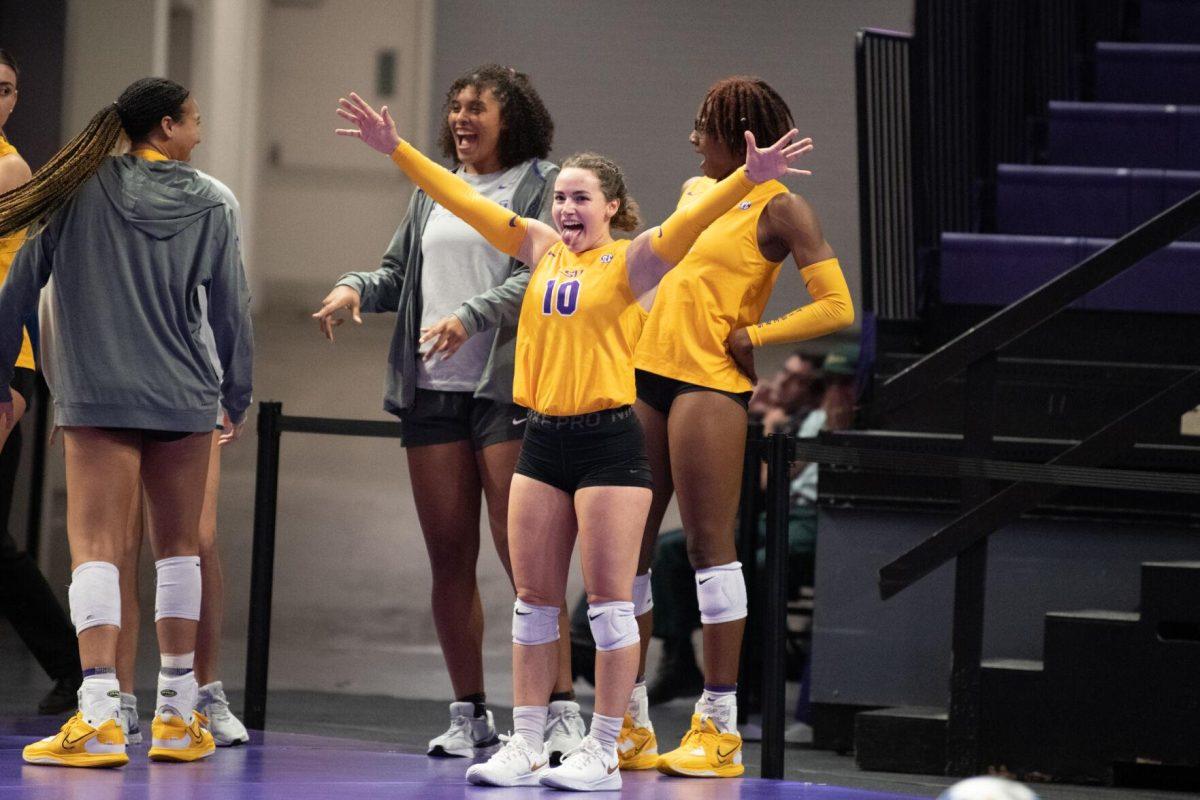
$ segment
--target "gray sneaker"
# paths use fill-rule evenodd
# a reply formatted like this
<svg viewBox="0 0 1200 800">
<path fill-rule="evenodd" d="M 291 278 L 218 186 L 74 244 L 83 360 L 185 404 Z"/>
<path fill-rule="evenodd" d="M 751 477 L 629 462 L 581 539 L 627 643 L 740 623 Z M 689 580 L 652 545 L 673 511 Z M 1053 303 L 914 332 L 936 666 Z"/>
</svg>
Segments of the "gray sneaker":
<svg viewBox="0 0 1200 800">
<path fill-rule="evenodd" d="M 481 754 L 499 743 L 492 712 L 488 710 L 483 717 L 474 717 L 474 704 L 470 702 L 453 702 L 449 706 L 451 722 L 446 732 L 429 741 L 427 755 L 435 757 L 462 757 L 471 758 Z"/>
<path fill-rule="evenodd" d="M 142 743 L 143 738 L 140 730 L 136 695 L 121 692 L 120 701 L 119 720 L 128 745 L 137 745 Z"/>
<path fill-rule="evenodd" d="M 567 700 L 550 702 L 545 730 L 545 750 L 548 754 L 551 766 L 557 767 L 563 755 L 579 747 L 586 733 L 586 727 L 577 702 Z"/>
<path fill-rule="evenodd" d="M 227 747 L 247 743 L 250 737 L 244 725 L 231 711 L 220 680 L 199 687 L 197 710 L 209 720 L 208 726 L 217 747 Z"/>
</svg>

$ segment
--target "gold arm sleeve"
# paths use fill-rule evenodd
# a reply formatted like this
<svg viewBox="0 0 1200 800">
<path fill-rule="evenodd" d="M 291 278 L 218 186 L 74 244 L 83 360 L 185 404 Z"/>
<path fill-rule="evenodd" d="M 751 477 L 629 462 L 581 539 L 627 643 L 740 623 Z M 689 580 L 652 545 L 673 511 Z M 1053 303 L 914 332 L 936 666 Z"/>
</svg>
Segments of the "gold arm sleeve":
<svg viewBox="0 0 1200 800">
<path fill-rule="evenodd" d="M 756 185 L 746 176 L 745 167 L 740 167 L 715 185 L 695 202 L 671 214 L 659 227 L 657 235 L 651 239 L 651 246 L 654 253 L 667 264 L 674 265 L 681 261 L 704 229 L 741 200 Z"/>
<path fill-rule="evenodd" d="M 847 284 L 837 259 L 831 258 L 801 268 L 801 273 L 813 302 L 800 307 L 777 319 L 748 328 L 748 336 L 755 347 L 774 343 L 798 341 L 815 338 L 849 326 L 854 320 L 854 310 Z"/>
<path fill-rule="evenodd" d="M 434 200 L 457 216 L 481 234 L 490 244 L 511 257 L 517 256 L 528 229 L 528 221 L 512 211 L 485 198 L 460 178 L 425 156 L 402 139 L 391 155 L 392 161 L 418 186 Z"/>
</svg>

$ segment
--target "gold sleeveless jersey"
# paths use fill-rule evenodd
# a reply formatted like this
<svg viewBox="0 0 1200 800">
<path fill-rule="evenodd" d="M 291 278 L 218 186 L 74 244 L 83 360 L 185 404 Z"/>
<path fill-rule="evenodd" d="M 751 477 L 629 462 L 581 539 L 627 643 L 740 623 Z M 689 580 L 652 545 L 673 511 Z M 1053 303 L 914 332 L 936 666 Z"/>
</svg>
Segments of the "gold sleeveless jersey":
<svg viewBox="0 0 1200 800">
<path fill-rule="evenodd" d="M 781 182 L 772 180 L 754 187 L 740 203 L 725 213 L 702 233 L 683 260 L 665 275 L 658 288 L 656 298 L 635 353 L 636 368 L 686 382 L 730 392 L 750 391 L 753 387 L 726 352 L 725 342 L 731 331 L 759 322 L 778 276 L 780 263 L 767 261 L 760 252 L 757 239 L 758 219 L 770 199 L 789 190 Z M 702 178 L 693 182 L 681 196 L 678 207 L 684 207 L 717 183 L 712 179 Z"/>
<path fill-rule="evenodd" d="M 546 415 L 565 416 L 588 413 L 632 404 L 636 396 L 633 355 L 646 315 L 629 285 L 626 262 L 629 240 L 619 240 L 576 255 L 560 242 L 550 248 L 533 271 L 523 300 L 519 319 L 514 378 L 514 402 Z"/>
<path fill-rule="evenodd" d="M 25 239 L 25 231 L 20 231 L 0 238 L 0 284 L 5 280 L 13 260 Z M 31 343 L 28 333 L 23 331 L 22 345 L 15 366 L 30 369 L 35 369 L 35 362 Z M 17 149 L 0 135 L 0 158 L 17 153 Z"/>
</svg>

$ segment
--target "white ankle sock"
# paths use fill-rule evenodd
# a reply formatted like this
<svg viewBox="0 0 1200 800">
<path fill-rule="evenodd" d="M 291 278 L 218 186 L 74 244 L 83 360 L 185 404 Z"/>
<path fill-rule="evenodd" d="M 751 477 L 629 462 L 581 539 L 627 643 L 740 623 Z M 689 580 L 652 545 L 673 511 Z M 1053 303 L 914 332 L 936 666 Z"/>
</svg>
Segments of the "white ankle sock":
<svg viewBox="0 0 1200 800">
<path fill-rule="evenodd" d="M 618 737 L 620 733 L 622 718 L 605 716 L 594 712 L 588 735 L 604 746 L 606 751 L 615 756 Z"/>
<path fill-rule="evenodd" d="M 711 718 L 719 731 L 737 733 L 737 711 L 736 692 L 712 692 L 706 689 L 696 705 L 696 712 L 707 716 Z"/>
<path fill-rule="evenodd" d="M 536 752 L 541 752 L 544 748 L 545 727 L 549 709 L 545 706 L 517 706 L 513 708 L 514 736 L 520 736 L 528 746 Z"/>
</svg>

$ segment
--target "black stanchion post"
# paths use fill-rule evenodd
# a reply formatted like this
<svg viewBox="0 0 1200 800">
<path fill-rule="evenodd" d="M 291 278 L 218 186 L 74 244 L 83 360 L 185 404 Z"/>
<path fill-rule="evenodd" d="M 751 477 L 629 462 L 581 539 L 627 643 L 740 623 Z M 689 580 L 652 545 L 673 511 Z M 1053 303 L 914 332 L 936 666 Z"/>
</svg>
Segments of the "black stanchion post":
<svg viewBox="0 0 1200 800">
<path fill-rule="evenodd" d="M 788 434 L 773 434 L 767 438 L 766 553 L 765 585 L 761 594 L 762 619 L 763 684 L 761 689 L 763 726 L 762 737 L 761 777 L 781 780 L 784 775 L 784 751 L 786 656 L 787 553 L 790 462 L 795 440 Z"/>
<path fill-rule="evenodd" d="M 27 520 L 26 552 L 33 561 L 37 562 L 40 546 L 44 487 L 49 421 L 50 393 L 43 376 L 39 372 L 36 377 L 35 409 L 32 458 L 31 466 L 30 497 Z"/>
<path fill-rule="evenodd" d="M 966 776 L 977 774 L 982 766 L 980 743 L 980 705 L 988 540 L 984 538 L 959 555 L 956 562 L 954 604 L 952 624 L 952 662 L 948 729 L 947 775 Z M 994 430 L 997 357 L 995 352 L 969 365 L 966 372 L 963 454 L 986 459 L 991 456 Z M 964 512 L 987 500 L 992 492 L 989 480 L 981 478 L 970 478 L 963 481 L 962 508 Z"/>
<path fill-rule="evenodd" d="M 762 439 L 763 427 L 760 421 L 751 421 L 748 426 L 744 457 L 738 521 L 738 549 L 748 598 L 756 598 L 756 553 L 758 546 L 758 520 L 761 509 L 760 475 L 763 460 Z M 737 699 L 739 724 L 746 723 L 750 709 L 750 697 L 756 694 L 760 662 L 758 649 L 760 621 L 751 604 L 751 613 L 748 615 L 742 643 Z"/>
<path fill-rule="evenodd" d="M 264 730 L 267 687 L 276 520 L 281 429 L 282 404 L 277 402 L 262 402 L 259 407 L 258 426 L 258 444 L 250 600 L 248 632 L 244 722 L 249 729 Z"/>
</svg>

